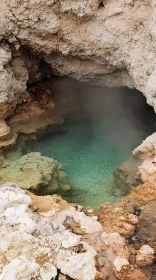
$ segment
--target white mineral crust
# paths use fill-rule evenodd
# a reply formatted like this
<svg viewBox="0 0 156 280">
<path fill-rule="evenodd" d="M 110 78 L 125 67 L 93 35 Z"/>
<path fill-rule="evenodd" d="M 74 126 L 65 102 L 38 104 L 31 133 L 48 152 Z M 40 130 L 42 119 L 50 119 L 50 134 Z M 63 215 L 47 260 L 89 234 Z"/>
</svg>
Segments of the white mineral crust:
<svg viewBox="0 0 156 280">
<path fill-rule="evenodd" d="M 31 208 L 32 204 L 30 197 L 21 189 L 15 184 L 7 183 L 5 184 L 0 184 L 0 266 L 0 280 L 29 280 L 33 278 L 37 279 L 50 280 L 57 276 L 57 269 L 60 269 L 62 273 L 74 279 L 85 280 L 91 280 L 95 278 L 96 273 L 95 262 L 94 258 L 96 254 L 93 248 L 86 243 L 81 241 L 81 237 L 66 230 L 63 225 L 39 215 L 33 212 Z M 80 244 L 84 248 L 83 252 L 77 252 L 74 248 Z"/>
</svg>

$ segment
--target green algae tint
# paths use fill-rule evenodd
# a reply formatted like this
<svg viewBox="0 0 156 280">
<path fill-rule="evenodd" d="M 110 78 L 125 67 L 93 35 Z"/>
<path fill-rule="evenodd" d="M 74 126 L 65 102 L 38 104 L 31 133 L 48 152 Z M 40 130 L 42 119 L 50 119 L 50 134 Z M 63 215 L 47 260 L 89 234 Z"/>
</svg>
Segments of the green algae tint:
<svg viewBox="0 0 156 280">
<path fill-rule="evenodd" d="M 79 116 L 76 119 L 65 124 L 64 128 L 64 132 L 56 134 L 52 134 L 45 137 L 32 143 L 31 148 L 31 152 L 41 152 L 42 155 L 56 159 L 62 164 L 69 178 L 72 188 L 72 192 L 65 197 L 69 202 L 75 202 L 87 207 L 98 208 L 104 201 L 114 202 L 120 198 L 112 195 L 112 189 L 115 188 L 113 174 L 114 168 L 130 157 L 132 150 L 136 147 L 149 135 L 153 132 L 153 127 L 149 127 L 148 122 L 140 115 L 134 119 L 133 110 L 128 111 L 126 106 L 126 113 L 119 102 L 118 96 L 115 103 L 113 101 L 111 93 L 109 98 L 104 97 L 103 101 L 100 92 L 98 97 L 96 93 L 96 101 L 92 95 L 86 96 L 83 105 L 83 118 Z M 88 107 L 86 100 L 87 97 L 90 102 L 89 107 Z"/>
</svg>

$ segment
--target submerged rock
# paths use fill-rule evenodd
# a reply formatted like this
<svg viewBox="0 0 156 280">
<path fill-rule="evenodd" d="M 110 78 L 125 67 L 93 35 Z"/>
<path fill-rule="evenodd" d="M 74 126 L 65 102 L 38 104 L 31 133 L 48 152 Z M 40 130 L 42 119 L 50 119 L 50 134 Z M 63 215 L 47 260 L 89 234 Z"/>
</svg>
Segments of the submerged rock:
<svg viewBox="0 0 156 280">
<path fill-rule="evenodd" d="M 0 178 L 1 182 L 13 182 L 17 183 L 23 189 L 30 190 L 35 193 L 40 194 L 52 194 L 58 192 L 65 192 L 70 189 L 70 185 L 66 174 L 61 164 L 57 161 L 51 158 L 45 157 L 38 153 L 30 153 L 17 160 L 13 161 L 7 164 L 4 164 L 0 169 Z"/>
</svg>

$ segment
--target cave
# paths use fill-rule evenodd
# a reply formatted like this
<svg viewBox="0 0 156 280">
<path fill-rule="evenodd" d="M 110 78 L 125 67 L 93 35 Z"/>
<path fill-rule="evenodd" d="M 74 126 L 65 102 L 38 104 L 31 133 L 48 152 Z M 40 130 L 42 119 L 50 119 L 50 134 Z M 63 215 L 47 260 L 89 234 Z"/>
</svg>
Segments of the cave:
<svg viewBox="0 0 156 280">
<path fill-rule="evenodd" d="M 44 156 L 52 158 L 56 160 L 62 164 L 68 177 L 71 187 L 70 191 L 64 193 L 58 192 L 64 198 L 69 202 L 76 203 L 88 207 L 98 208 L 104 202 L 114 202 L 129 192 L 125 189 L 122 193 L 119 187 L 116 183 L 113 172 L 116 167 L 129 159 L 134 149 L 149 135 L 155 131 L 155 124 L 154 122 L 155 116 L 153 108 L 146 103 L 146 98 L 138 90 L 121 87 L 109 88 L 91 85 L 87 83 L 75 81 L 66 77 L 58 77 L 56 76 L 44 81 L 40 84 L 29 86 L 28 91 L 32 93 L 35 100 L 42 100 L 41 95 L 39 95 L 39 90 L 45 94 L 46 88 L 52 88 L 53 93 L 52 96 L 56 104 L 56 109 L 48 114 L 52 120 L 56 116 L 62 117 L 64 122 L 50 130 L 46 130 L 42 133 L 38 135 L 37 140 L 29 141 L 26 147 L 26 153 L 31 152 L 39 152 Z"/>
<path fill-rule="evenodd" d="M 1 149 L 1 156 L 4 167 L 0 173 L 1 181 L 14 181 L 20 184 L 27 181 L 31 186 L 29 190 L 39 195 L 50 195 L 56 193 L 71 203 L 76 203 L 88 207 L 98 209 L 102 203 L 107 202 L 113 203 L 129 193 L 132 187 L 141 184 L 143 180 L 136 178 L 138 166 L 141 165 L 141 160 L 132 155 L 133 150 L 147 137 L 155 131 L 155 114 L 153 108 L 148 104 L 144 95 L 136 89 L 131 89 L 127 87 L 110 87 L 99 86 L 86 82 L 79 81 L 65 76 L 61 77 L 54 74 L 50 66 L 38 57 L 31 57 L 32 53 L 30 52 L 30 58 L 39 61 L 36 69 L 31 66 L 30 71 L 29 79 L 27 83 L 27 92 L 6 120 L 11 130 L 11 140 L 6 138 Z M 26 175 L 29 171 L 29 167 L 25 170 L 26 162 L 22 162 L 22 167 L 20 167 L 20 162 L 15 163 L 23 156 L 30 153 L 39 153 L 48 160 L 49 158 L 62 164 L 62 171 L 67 174 L 67 178 L 59 187 L 55 184 L 58 179 L 53 178 L 50 184 L 56 187 L 48 187 L 50 179 L 46 180 L 51 175 L 44 171 L 47 167 L 43 166 L 43 170 L 39 170 L 35 177 L 35 168 L 31 176 L 33 177 L 31 184 L 27 179 Z M 45 179 L 38 182 L 35 189 L 32 183 L 45 172 Z M 24 54 L 27 58 L 27 49 L 23 49 Z M 37 162 L 38 158 L 31 159 L 33 165 L 33 160 Z M 59 177 L 58 174 L 53 177 Z M 66 186 L 63 190 L 63 184 Z M 30 159 L 28 156 L 28 164 Z"/>
</svg>

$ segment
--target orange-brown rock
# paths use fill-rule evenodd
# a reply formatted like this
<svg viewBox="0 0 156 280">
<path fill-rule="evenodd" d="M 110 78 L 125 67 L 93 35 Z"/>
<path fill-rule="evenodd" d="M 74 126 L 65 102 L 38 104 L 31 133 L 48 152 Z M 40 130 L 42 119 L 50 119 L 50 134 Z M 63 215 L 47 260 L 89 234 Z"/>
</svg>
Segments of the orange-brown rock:
<svg viewBox="0 0 156 280">
<path fill-rule="evenodd" d="M 141 247 L 137 253 L 136 258 L 136 262 L 137 266 L 142 267 L 150 265 L 154 262 L 154 252 L 153 248 L 152 248 L 148 245 L 145 245 L 141 246 Z"/>
<path fill-rule="evenodd" d="M 134 269 L 127 271 L 124 273 L 120 274 L 120 278 L 117 279 L 126 280 L 149 280 L 149 277 L 148 279 L 146 275 L 141 269 L 137 268 L 134 268 Z"/>
<path fill-rule="evenodd" d="M 154 174 L 153 173 L 151 181 L 153 182 L 148 182 L 141 185 L 135 188 L 132 188 L 130 194 L 113 204 L 104 203 L 96 214 L 98 215 L 99 219 L 99 220 L 103 225 L 106 231 L 111 232 L 112 230 L 121 234 L 127 237 L 133 235 L 134 232 L 136 227 L 137 221 L 137 217 L 135 216 L 129 216 L 136 213 L 137 213 L 137 209 L 138 209 L 143 206 L 144 206 L 151 201 L 155 201 L 156 199 L 156 175 Z"/>
<path fill-rule="evenodd" d="M 56 212 L 64 209 L 69 208 L 70 205 L 64 200 L 59 196 L 58 195 L 54 195 L 50 196 L 51 195 L 45 196 L 38 196 L 28 191 L 26 193 L 31 197 L 33 204 L 33 209 L 39 214 L 43 216 L 47 216 L 51 214 L 52 215 Z"/>
<path fill-rule="evenodd" d="M 0 120 L 2 120 L 6 118 L 7 116 L 11 114 L 12 110 L 10 106 L 8 105 L 10 104 L 0 104 Z"/>
<path fill-rule="evenodd" d="M 140 240 L 144 243 L 144 242 L 148 242 L 152 246 L 156 245 L 156 214 L 155 216 L 156 210 L 156 203 L 155 201 L 151 201 L 143 208 L 139 217 L 138 216 L 139 222 L 137 228 L 137 235 Z"/>
</svg>

